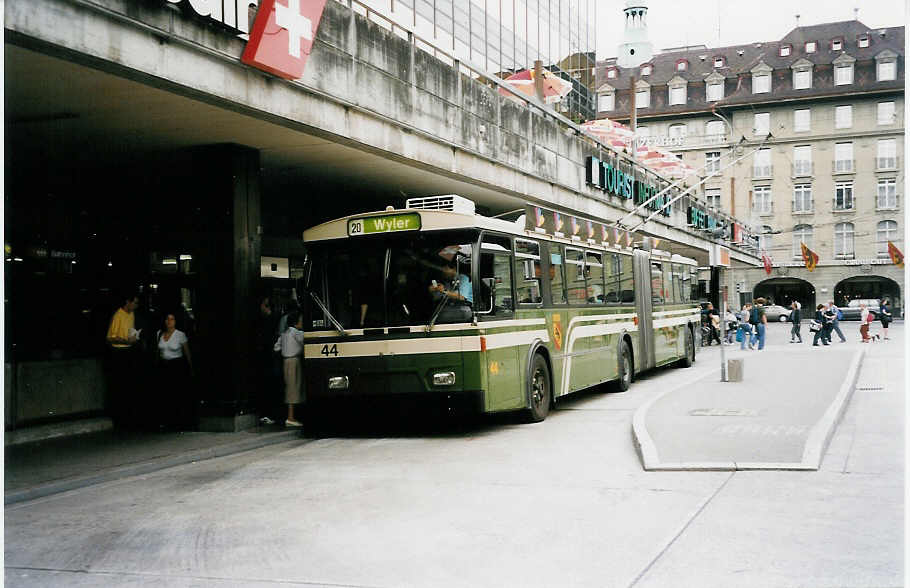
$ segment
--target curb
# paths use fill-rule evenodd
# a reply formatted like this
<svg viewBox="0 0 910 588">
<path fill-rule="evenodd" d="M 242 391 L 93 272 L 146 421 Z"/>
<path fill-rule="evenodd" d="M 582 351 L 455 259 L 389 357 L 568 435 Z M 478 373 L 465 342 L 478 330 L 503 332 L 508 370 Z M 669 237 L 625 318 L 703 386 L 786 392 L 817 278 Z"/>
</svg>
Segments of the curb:
<svg viewBox="0 0 910 588">
<path fill-rule="evenodd" d="M 632 431 L 633 441 L 645 471 L 745 471 L 750 470 L 817 471 L 837 425 L 840 421 L 852 396 L 866 352 L 865 347 L 855 354 L 840 390 L 825 412 L 812 428 L 807 436 L 801 462 L 787 462 L 777 463 L 724 461 L 712 462 L 661 462 L 654 442 L 647 430 L 645 422 L 647 412 L 656 402 L 668 395 L 692 383 L 688 381 L 658 395 L 639 408 L 634 414 Z M 715 370 L 694 380 L 698 381 L 720 371 Z"/>
<path fill-rule="evenodd" d="M 264 434 L 260 437 L 216 446 L 153 460 L 118 467 L 98 473 L 77 478 L 43 484 L 32 487 L 5 493 L 4 504 L 9 505 L 116 480 L 138 475 L 146 474 L 197 461 L 202 461 L 235 454 L 297 439 L 301 439 L 301 430 L 289 430 Z"/>
</svg>

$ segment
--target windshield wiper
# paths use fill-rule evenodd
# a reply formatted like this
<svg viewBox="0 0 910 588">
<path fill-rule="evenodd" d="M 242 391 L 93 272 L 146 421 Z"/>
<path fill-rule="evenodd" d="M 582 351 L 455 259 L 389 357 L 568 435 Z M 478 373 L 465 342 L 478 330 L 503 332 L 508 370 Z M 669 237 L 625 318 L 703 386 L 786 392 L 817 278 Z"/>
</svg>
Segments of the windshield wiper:
<svg viewBox="0 0 910 588">
<path fill-rule="evenodd" d="M 340 323 L 330 312 L 325 304 L 321 300 L 315 292 L 309 291 L 310 295 L 315 302 L 329 319 L 335 327 L 336 330 L 342 335 L 346 336 L 348 334 Z"/>
<path fill-rule="evenodd" d="M 440 313 L 448 301 L 448 296 L 444 290 L 442 293 L 443 297 L 431 316 L 426 328 L 426 332 L 429 333 L 432 329 Z M 459 280 L 456 280 L 453 284 L 453 288 L 457 289 L 459 284 Z"/>
</svg>

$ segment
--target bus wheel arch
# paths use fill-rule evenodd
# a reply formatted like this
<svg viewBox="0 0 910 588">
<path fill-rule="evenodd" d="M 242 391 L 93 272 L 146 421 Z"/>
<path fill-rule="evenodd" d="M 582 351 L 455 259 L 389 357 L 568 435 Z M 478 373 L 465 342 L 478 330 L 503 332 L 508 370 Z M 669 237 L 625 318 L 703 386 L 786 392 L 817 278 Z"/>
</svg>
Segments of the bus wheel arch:
<svg viewBox="0 0 910 588">
<path fill-rule="evenodd" d="M 552 362 L 546 347 L 538 340 L 531 345 L 528 355 L 526 370 L 526 391 L 527 407 L 525 411 L 525 421 L 530 422 L 541 422 L 546 418 L 554 402 L 555 396 L 553 384 L 553 377 Z M 541 383 L 545 388 L 544 393 L 546 397 L 541 399 L 534 396 L 540 392 Z M 537 380 L 542 375 L 545 381 Z"/>
</svg>

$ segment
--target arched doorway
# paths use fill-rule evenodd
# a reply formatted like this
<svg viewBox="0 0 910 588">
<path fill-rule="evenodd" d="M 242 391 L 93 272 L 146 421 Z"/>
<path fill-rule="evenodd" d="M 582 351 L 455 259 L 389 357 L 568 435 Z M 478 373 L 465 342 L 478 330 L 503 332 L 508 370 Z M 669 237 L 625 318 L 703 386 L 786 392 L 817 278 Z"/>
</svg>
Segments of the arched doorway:
<svg viewBox="0 0 910 588">
<path fill-rule="evenodd" d="M 814 309 L 816 302 L 816 294 L 814 286 L 807 281 L 792 277 L 778 277 L 765 280 L 755 285 L 753 292 L 753 298 L 763 297 L 771 304 L 776 304 L 787 307 L 795 300 L 800 303 L 803 309 Z"/>
<path fill-rule="evenodd" d="M 888 298 L 892 303 L 892 316 L 898 317 L 902 308 L 902 301 L 900 285 L 892 279 L 880 276 L 866 275 L 847 278 L 838 283 L 834 289 L 834 301 L 839 306 L 846 306 L 850 299 L 877 299 Z"/>
</svg>

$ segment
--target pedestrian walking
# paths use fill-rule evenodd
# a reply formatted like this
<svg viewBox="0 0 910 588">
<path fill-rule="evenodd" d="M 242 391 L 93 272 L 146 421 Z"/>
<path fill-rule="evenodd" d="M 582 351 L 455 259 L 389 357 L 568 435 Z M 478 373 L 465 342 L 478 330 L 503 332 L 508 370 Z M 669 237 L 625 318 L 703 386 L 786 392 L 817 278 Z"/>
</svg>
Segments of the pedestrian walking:
<svg viewBox="0 0 910 588">
<path fill-rule="evenodd" d="M 158 373 L 158 397 L 161 401 L 159 413 L 162 417 L 157 424 L 182 430 L 194 430 L 196 426 L 196 398 L 191 379 L 194 373 L 188 338 L 184 332 L 176 328 L 177 322 L 175 313 L 168 313 L 165 317 L 162 330 L 157 331 Z"/>
<path fill-rule="evenodd" d="M 882 338 L 885 340 L 889 340 L 888 333 L 888 328 L 892 320 L 892 315 L 889 307 L 890 301 L 886 298 L 881 300 L 880 309 L 880 319 L 882 327 Z"/>
<path fill-rule="evenodd" d="M 274 346 L 274 351 L 280 351 L 283 359 L 283 370 L 285 385 L 285 401 L 287 405 L 287 418 L 285 422 L 285 427 L 301 427 L 302 425 L 295 417 L 295 406 L 302 402 L 302 391 L 303 372 L 301 358 L 304 346 L 303 320 L 302 315 L 296 312 L 291 312 L 288 318 L 288 328 L 278 338 Z"/>
<path fill-rule="evenodd" d="M 737 334 L 737 339 L 741 345 L 741 350 L 745 350 L 747 343 L 752 350 L 751 338 L 753 333 L 753 329 L 750 320 L 750 315 L 752 307 L 751 303 L 746 302 L 743 306 L 739 314 L 739 326 Z"/>
<path fill-rule="evenodd" d="M 831 316 L 832 314 L 831 325 L 831 331 L 837 333 L 842 343 L 846 343 L 846 338 L 841 330 L 839 326 L 839 322 L 843 317 L 842 313 L 833 300 L 828 302 L 828 311 Z"/>
<path fill-rule="evenodd" d="M 791 343 L 802 343 L 801 332 L 801 306 L 799 302 L 793 301 L 791 305 L 791 312 L 788 320 L 792 323 L 791 332 Z"/>
<path fill-rule="evenodd" d="M 765 299 L 760 297 L 753 300 L 753 306 L 750 312 L 750 318 L 749 320 L 753 327 L 753 334 L 750 343 L 750 349 L 758 342 L 758 350 L 763 350 L 765 343 L 767 319 L 764 309 Z"/>
<path fill-rule="evenodd" d="M 825 305 L 819 304 L 816 309 L 815 318 L 816 324 L 811 328 L 816 331 L 813 340 L 813 346 L 818 346 L 820 340 L 823 345 L 829 345 L 829 341 L 828 328 L 829 320 L 825 310 Z"/>
</svg>

